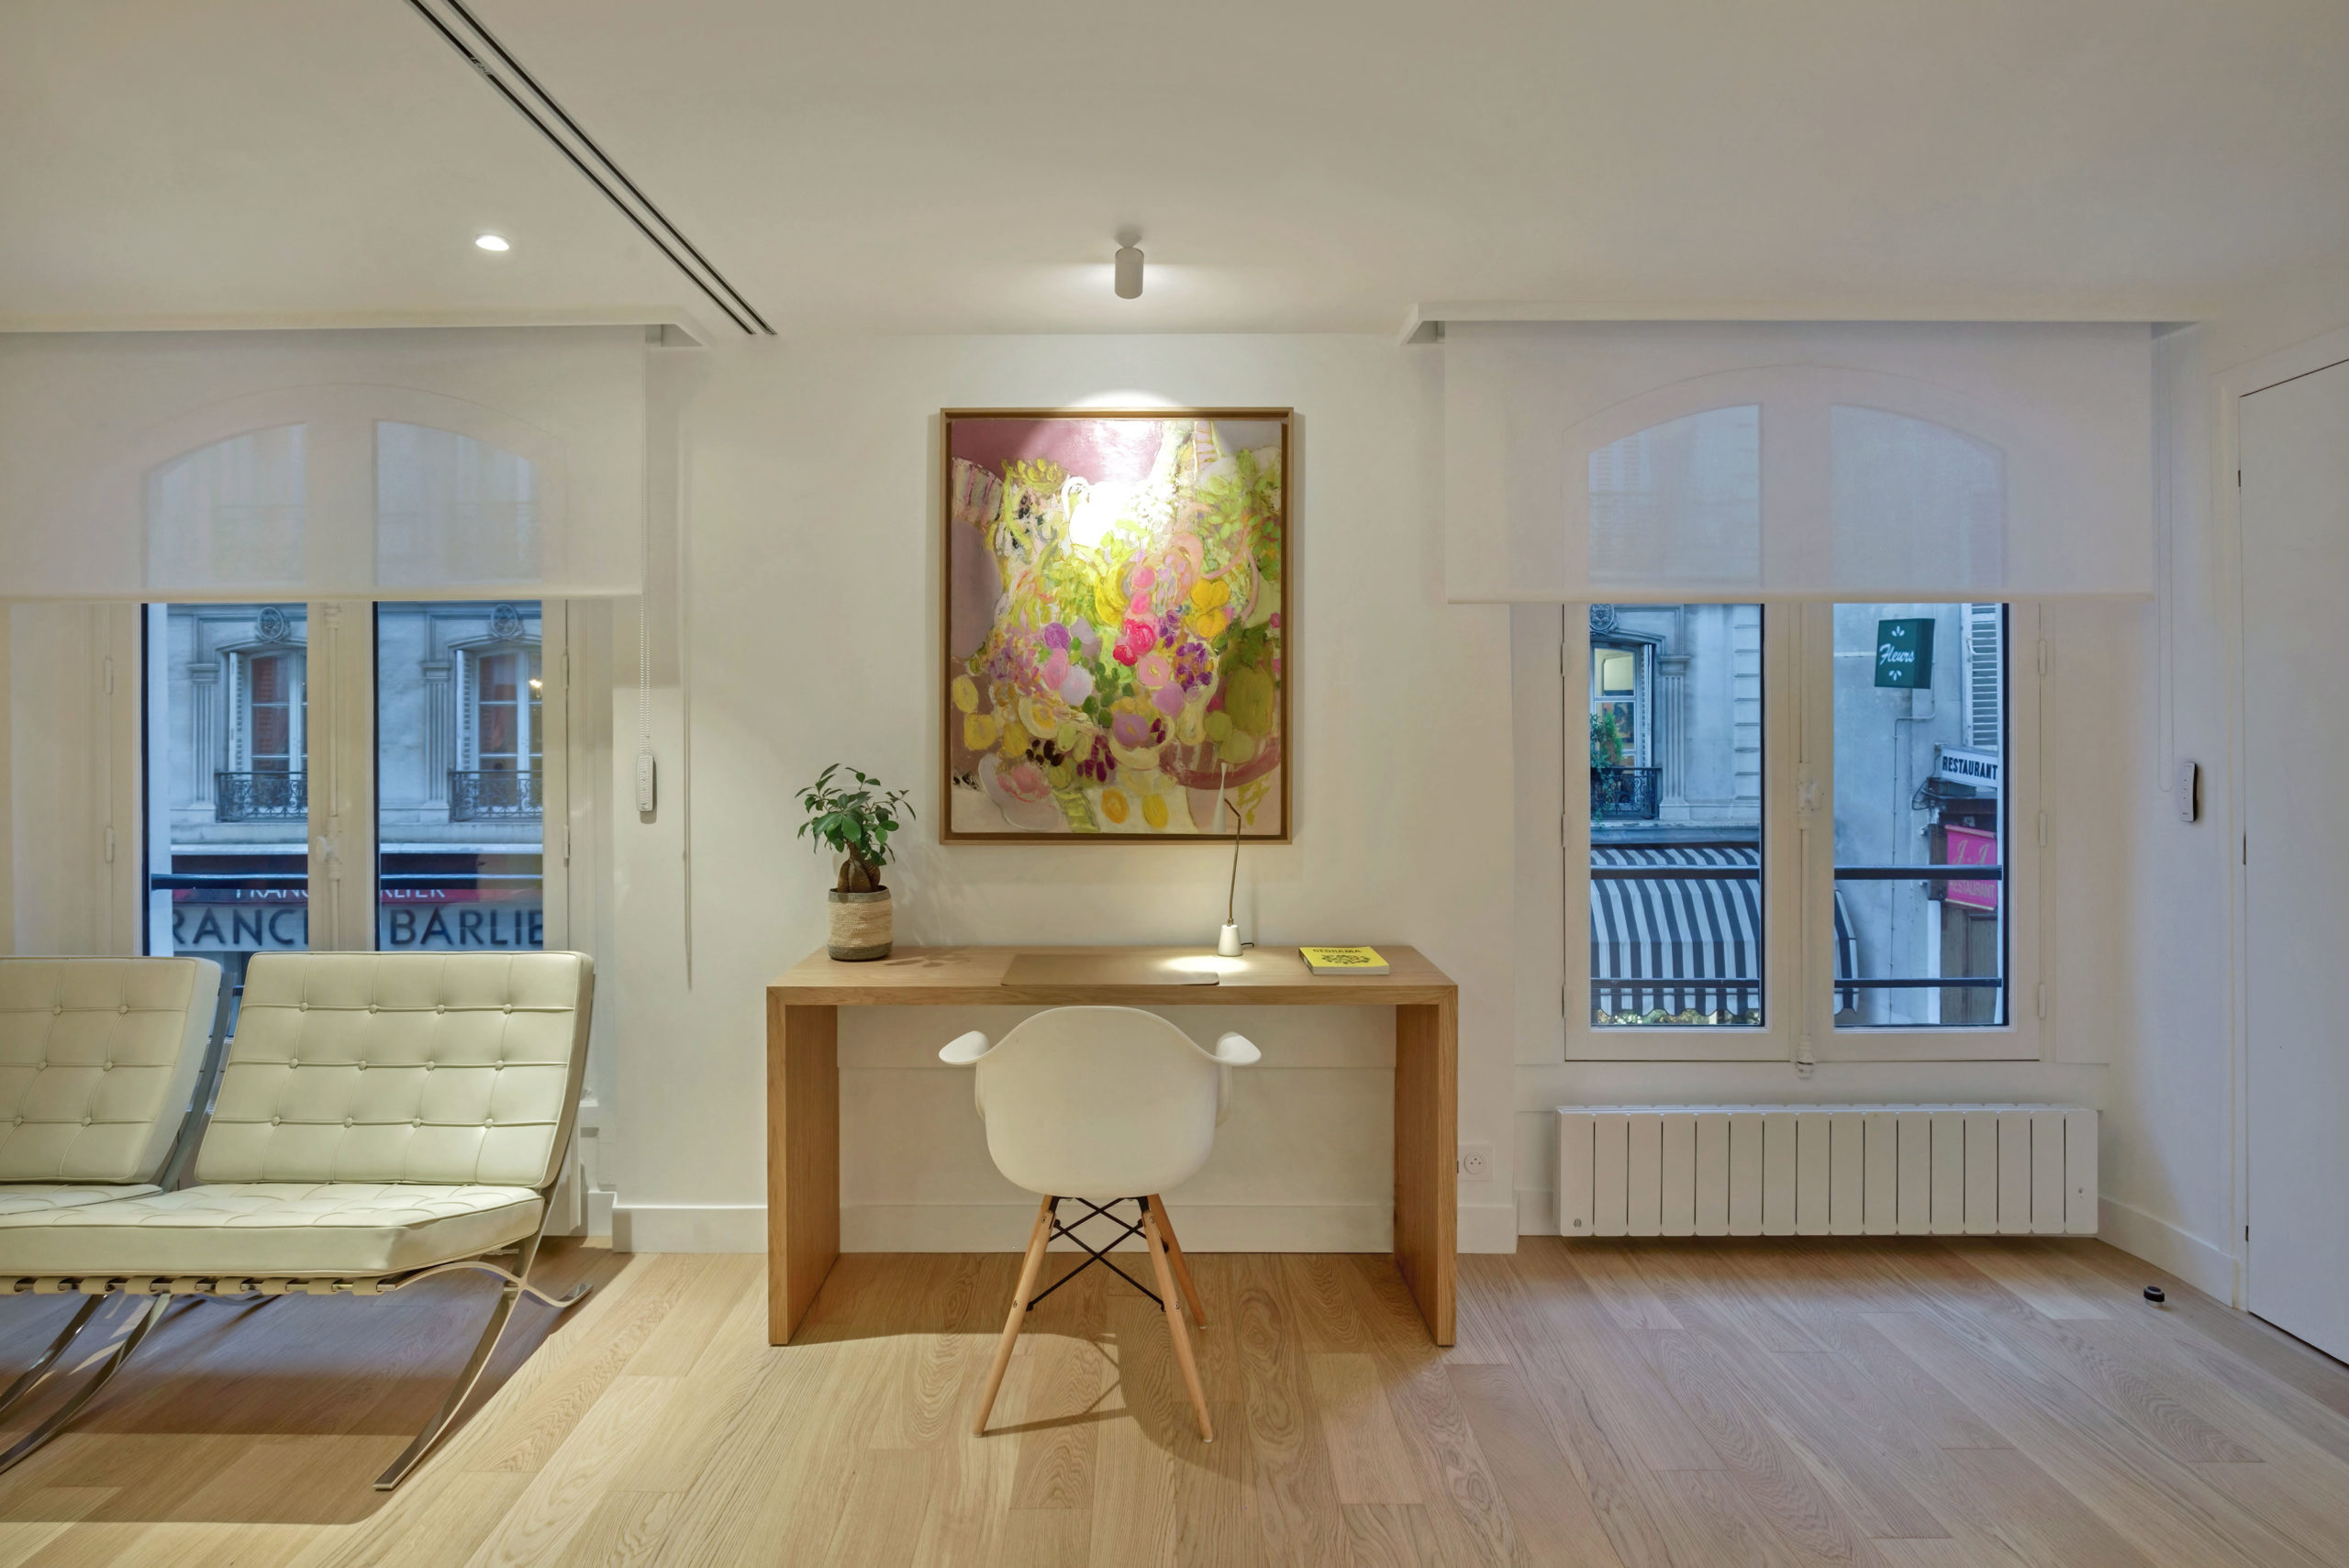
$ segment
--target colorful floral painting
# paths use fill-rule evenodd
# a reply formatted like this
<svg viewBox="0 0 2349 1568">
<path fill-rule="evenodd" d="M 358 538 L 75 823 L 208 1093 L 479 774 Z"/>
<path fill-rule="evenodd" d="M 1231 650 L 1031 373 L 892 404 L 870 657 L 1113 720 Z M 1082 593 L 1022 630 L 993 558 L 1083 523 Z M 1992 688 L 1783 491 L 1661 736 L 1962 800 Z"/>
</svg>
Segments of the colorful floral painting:
<svg viewBox="0 0 2349 1568">
<path fill-rule="evenodd" d="M 1285 499 L 1288 420 L 1286 410 L 1236 413 L 1030 415 L 951 413 L 946 417 L 945 837 L 950 840 L 1105 839 L 1288 836 L 1286 586 L 1288 535 Z"/>
</svg>

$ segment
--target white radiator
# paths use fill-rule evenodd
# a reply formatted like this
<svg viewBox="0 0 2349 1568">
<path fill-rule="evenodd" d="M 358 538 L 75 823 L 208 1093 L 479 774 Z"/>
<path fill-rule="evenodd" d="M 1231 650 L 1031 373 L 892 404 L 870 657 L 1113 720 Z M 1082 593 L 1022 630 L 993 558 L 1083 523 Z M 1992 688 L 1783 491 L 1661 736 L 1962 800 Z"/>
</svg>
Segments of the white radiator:
<svg viewBox="0 0 2349 1568">
<path fill-rule="evenodd" d="M 1578 1106 L 1559 1107 L 1559 1231 L 1566 1237 L 1819 1235 L 2094 1234 L 2098 1229 L 2097 1114 L 2090 1108 L 2046 1105 L 1685 1106 Z"/>
</svg>

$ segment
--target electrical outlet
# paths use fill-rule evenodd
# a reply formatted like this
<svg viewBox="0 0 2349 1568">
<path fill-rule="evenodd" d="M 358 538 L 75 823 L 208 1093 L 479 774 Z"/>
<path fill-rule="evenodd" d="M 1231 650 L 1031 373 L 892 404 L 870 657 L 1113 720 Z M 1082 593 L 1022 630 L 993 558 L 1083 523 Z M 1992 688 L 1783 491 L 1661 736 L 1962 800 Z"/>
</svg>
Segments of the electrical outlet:
<svg viewBox="0 0 2349 1568">
<path fill-rule="evenodd" d="M 1461 1180 L 1472 1182 L 1490 1181 L 1492 1175 L 1493 1148 L 1486 1143 L 1468 1143 L 1459 1146 L 1458 1170 Z"/>
</svg>

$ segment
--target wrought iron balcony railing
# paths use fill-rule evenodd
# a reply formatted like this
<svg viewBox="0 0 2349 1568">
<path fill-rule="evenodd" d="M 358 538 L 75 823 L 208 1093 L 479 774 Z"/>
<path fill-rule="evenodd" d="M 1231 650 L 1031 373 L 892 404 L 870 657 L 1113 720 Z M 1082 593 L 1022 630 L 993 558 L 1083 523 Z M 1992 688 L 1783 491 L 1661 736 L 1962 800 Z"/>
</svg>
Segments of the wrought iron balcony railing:
<svg viewBox="0 0 2349 1568">
<path fill-rule="evenodd" d="M 484 822 L 540 819 L 543 810 L 541 774 L 538 772 L 451 772 L 449 775 L 450 819 L 453 822 Z"/>
<path fill-rule="evenodd" d="M 1659 817 L 1660 767 L 1609 767 L 1593 766 L 1590 770 L 1590 807 L 1593 819 L 1654 820 Z"/>
<path fill-rule="evenodd" d="M 306 817 L 306 773 L 298 772 L 218 773 L 215 774 L 216 821 L 226 822 L 302 820 Z"/>
</svg>

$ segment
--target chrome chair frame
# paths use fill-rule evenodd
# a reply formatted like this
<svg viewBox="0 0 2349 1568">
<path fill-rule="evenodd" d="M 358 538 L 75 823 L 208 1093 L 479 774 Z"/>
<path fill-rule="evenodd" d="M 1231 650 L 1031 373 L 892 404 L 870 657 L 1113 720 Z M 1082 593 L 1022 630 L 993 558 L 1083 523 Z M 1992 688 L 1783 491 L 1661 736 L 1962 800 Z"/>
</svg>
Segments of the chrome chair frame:
<svg viewBox="0 0 2349 1568">
<path fill-rule="evenodd" d="M 503 1283 L 481 1335 L 444 1403 L 404 1451 L 373 1483 L 375 1490 L 388 1491 L 397 1486 L 454 1423 L 488 1367 L 519 1300 L 526 1295 L 561 1312 L 584 1299 L 594 1287 L 583 1283 L 559 1297 L 531 1285 L 529 1278 L 544 1239 L 554 1185 L 540 1189 L 541 1215 L 538 1229 L 529 1238 L 483 1253 L 393 1275 L 350 1277 L 333 1276 L 48 1276 L 0 1279 L 0 1294 L 83 1295 L 88 1298 L 39 1358 L 0 1397 L 0 1417 L 28 1398 L 106 1302 L 116 1296 L 154 1298 L 95 1373 L 28 1435 L 0 1455 L 0 1474 L 5 1474 L 50 1440 L 114 1378 L 160 1322 L 173 1300 L 261 1298 L 263 1304 L 285 1295 L 386 1295 L 443 1274 L 467 1271 L 490 1273 Z M 518 1269 L 508 1270 L 488 1260 L 518 1251 Z M 68 1373 L 87 1368 L 85 1360 Z"/>
<path fill-rule="evenodd" d="M 531 1236 L 472 1256 L 396 1274 L 347 1278 L 331 1275 L 239 1276 L 0 1276 L 0 1296 L 82 1294 L 88 1298 L 40 1355 L 0 1396 L 0 1419 L 30 1398 L 109 1297 L 155 1297 L 108 1354 L 102 1351 L 68 1370 L 78 1373 L 106 1355 L 97 1372 L 28 1434 L 0 1455 L 0 1475 L 7 1473 L 47 1443 L 106 1386 L 160 1323 L 173 1299 L 262 1299 L 262 1305 L 285 1295 L 385 1295 L 442 1274 L 464 1271 L 489 1273 L 502 1282 L 498 1296 L 470 1356 L 440 1409 L 373 1485 L 378 1491 L 392 1491 L 406 1477 L 454 1424 L 493 1358 L 518 1301 L 526 1295 L 561 1312 L 584 1299 L 594 1287 L 583 1283 L 559 1297 L 539 1289 L 528 1280 L 541 1248 L 554 1196 L 578 1142 L 575 1117 L 551 1181 L 536 1190 L 542 1213 Z M 206 1057 L 181 1131 L 165 1165 L 164 1184 L 173 1191 L 186 1185 L 214 1109 L 229 1051 L 232 987 L 223 984 Z M 518 1268 L 510 1272 L 487 1260 L 517 1252 Z M 584 1050 L 584 1027 L 574 1049 Z"/>
</svg>

